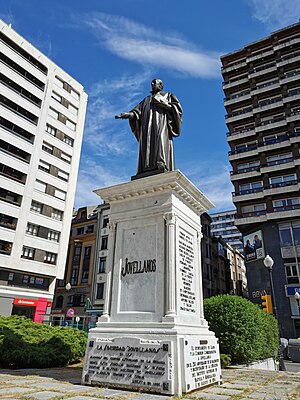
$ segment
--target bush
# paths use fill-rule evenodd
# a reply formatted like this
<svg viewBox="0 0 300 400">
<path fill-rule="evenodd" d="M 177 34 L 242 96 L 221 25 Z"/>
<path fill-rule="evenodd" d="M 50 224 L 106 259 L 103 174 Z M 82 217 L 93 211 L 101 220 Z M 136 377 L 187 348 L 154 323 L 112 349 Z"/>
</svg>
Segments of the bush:
<svg viewBox="0 0 300 400">
<path fill-rule="evenodd" d="M 220 354 L 221 368 L 225 368 L 231 365 L 231 357 L 227 354 Z"/>
<path fill-rule="evenodd" d="M 229 355 L 233 363 L 246 363 L 271 357 L 275 357 L 278 351 L 279 344 L 278 327 L 275 317 L 263 311 L 256 305 L 245 299 L 238 296 L 228 295 L 219 295 L 204 300 L 204 313 L 211 330 L 214 331 L 219 340 L 220 352 Z"/>
<path fill-rule="evenodd" d="M 31 320 L 25 317 L 15 316 L 9 317 L 0 317 L 0 367 L 13 369 L 18 368 L 37 368 L 60 367 L 77 362 L 84 356 L 86 345 L 87 337 L 86 333 L 77 329 L 68 327 L 54 327 L 35 323 Z"/>
</svg>

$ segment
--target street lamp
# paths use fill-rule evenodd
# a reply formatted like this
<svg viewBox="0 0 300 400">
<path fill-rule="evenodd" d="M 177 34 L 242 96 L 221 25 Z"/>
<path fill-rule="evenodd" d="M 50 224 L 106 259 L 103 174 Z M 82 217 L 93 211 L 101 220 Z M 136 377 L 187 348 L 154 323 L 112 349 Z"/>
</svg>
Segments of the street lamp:
<svg viewBox="0 0 300 400">
<path fill-rule="evenodd" d="M 297 291 L 294 296 L 297 303 L 298 309 L 298 315 L 300 315 L 300 293 Z"/>
<path fill-rule="evenodd" d="M 71 288 L 71 284 L 68 282 L 65 287 L 65 288 L 68 292 Z"/>
<path fill-rule="evenodd" d="M 279 368 L 282 372 L 286 370 L 283 360 L 283 356 L 281 342 L 281 334 L 280 323 L 279 323 L 277 311 L 275 294 L 273 282 L 272 271 L 274 263 L 274 260 L 268 255 L 266 255 L 266 256 L 263 261 L 263 262 L 269 273 L 269 279 L 271 288 L 271 292 L 273 307 L 274 315 L 277 321 L 278 325 L 279 334 L 280 338 L 279 343 Z"/>
</svg>

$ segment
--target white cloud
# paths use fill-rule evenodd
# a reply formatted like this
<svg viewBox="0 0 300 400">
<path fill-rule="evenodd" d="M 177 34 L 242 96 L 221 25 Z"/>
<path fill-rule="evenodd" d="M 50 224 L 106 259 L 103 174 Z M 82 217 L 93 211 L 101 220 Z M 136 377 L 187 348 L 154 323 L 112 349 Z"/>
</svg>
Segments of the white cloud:
<svg viewBox="0 0 300 400">
<path fill-rule="evenodd" d="M 277 29 L 282 28 L 290 24 L 298 22 L 300 14 L 300 0 L 246 0 L 253 8 L 253 15 L 256 19 L 265 24 L 271 29 Z"/>
<path fill-rule="evenodd" d="M 234 206 L 232 202 L 232 195 L 233 187 L 230 180 L 230 168 L 228 164 L 221 163 L 210 159 L 209 161 L 199 162 L 195 166 L 186 168 L 186 174 L 199 189 L 202 192 L 209 198 L 216 207 L 209 211 L 217 212 L 234 209 Z"/>
<path fill-rule="evenodd" d="M 109 81 L 103 80 L 93 85 L 89 93 L 89 99 L 86 120 L 86 124 L 84 136 L 84 140 L 92 153 L 105 158 L 127 154 L 132 151 L 133 135 L 130 137 L 130 129 L 128 125 L 128 121 L 115 120 L 114 116 L 123 112 L 128 111 L 142 99 L 142 89 L 146 81 L 150 81 L 150 73 L 146 72 L 133 76 L 123 76 L 116 80 Z"/>
<path fill-rule="evenodd" d="M 95 13 L 88 16 L 84 19 L 85 24 L 91 28 L 93 32 L 98 38 L 100 44 L 119 57 L 139 63 L 143 65 L 160 67 L 164 68 L 192 76 L 205 78 L 214 77 L 219 77 L 220 69 L 219 54 L 211 52 L 205 52 L 183 39 L 176 33 L 161 32 L 135 22 L 123 17 L 100 13 Z"/>
</svg>

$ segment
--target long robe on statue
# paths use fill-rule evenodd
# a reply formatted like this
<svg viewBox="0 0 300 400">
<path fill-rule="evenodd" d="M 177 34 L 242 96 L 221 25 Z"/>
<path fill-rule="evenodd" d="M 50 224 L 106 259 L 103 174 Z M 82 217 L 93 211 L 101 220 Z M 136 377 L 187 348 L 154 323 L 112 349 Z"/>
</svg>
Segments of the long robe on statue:
<svg viewBox="0 0 300 400">
<path fill-rule="evenodd" d="M 175 169 L 173 143 L 173 137 L 180 136 L 180 131 L 182 119 L 182 109 L 180 104 L 175 95 L 169 92 L 159 92 L 154 95 L 148 96 L 130 111 L 135 115 L 129 121 L 131 129 L 139 143 L 137 174 L 140 174 L 156 170 L 171 171 Z M 163 108 L 159 103 L 162 102 L 172 107 L 168 109 Z"/>
</svg>

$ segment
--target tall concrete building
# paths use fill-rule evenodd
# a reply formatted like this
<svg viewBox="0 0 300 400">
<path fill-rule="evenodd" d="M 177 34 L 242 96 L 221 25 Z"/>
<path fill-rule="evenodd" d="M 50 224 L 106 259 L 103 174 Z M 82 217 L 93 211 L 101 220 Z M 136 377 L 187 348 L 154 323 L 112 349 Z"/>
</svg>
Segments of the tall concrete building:
<svg viewBox="0 0 300 400">
<path fill-rule="evenodd" d="M 6 24 L 0 20 L 0 61 L 1 65 L 0 80 L 0 203 L 1 210 L 0 219 L 0 315 L 24 314 L 39 322 L 50 311 L 56 278 L 63 278 L 69 237 L 69 233 L 79 162 L 87 99 L 82 86 Z"/>
<path fill-rule="evenodd" d="M 243 252 L 242 234 L 235 225 L 236 210 L 231 210 L 215 213 L 211 213 L 210 216 L 212 220 L 211 227 L 211 232 L 213 236 L 217 237 L 221 236 L 226 243 L 230 244 L 233 248 Z"/>
<path fill-rule="evenodd" d="M 274 260 L 273 272 L 274 286 L 281 335 L 288 337 L 300 336 L 300 317 L 295 296 L 295 292 L 300 292 L 299 271 L 300 247 L 300 198 L 299 194 L 300 166 L 299 150 L 300 136 L 300 22 L 275 32 L 270 36 L 250 44 L 241 49 L 221 57 L 224 82 L 225 106 L 227 111 L 226 122 L 228 127 L 229 159 L 232 166 L 231 179 L 234 186 L 233 199 L 237 212 L 235 223 L 243 235 L 250 300 L 260 303 L 260 295 L 270 292 L 270 282 L 268 272 L 263 263 L 264 255 L 269 254 Z"/>
</svg>

